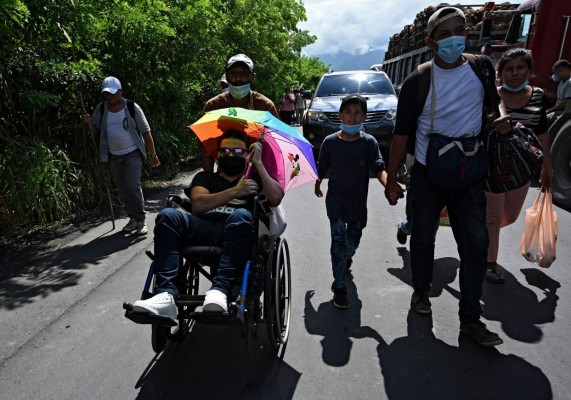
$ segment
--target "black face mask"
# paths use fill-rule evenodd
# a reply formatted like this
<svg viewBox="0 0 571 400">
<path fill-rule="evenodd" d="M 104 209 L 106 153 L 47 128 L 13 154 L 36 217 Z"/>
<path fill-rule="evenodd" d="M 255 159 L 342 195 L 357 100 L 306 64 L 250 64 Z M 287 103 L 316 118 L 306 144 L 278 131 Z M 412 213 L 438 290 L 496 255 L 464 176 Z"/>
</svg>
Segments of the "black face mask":
<svg viewBox="0 0 571 400">
<path fill-rule="evenodd" d="M 230 176 L 236 176 L 244 172 L 245 166 L 245 158 L 227 156 L 223 156 L 218 158 L 218 165 L 222 172 Z"/>
</svg>

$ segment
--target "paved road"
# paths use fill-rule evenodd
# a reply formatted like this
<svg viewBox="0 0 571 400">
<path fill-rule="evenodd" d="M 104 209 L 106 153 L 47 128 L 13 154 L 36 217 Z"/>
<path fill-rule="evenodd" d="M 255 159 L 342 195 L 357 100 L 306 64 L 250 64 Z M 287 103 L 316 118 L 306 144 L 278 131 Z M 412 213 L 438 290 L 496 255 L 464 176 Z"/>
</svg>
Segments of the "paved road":
<svg viewBox="0 0 571 400">
<path fill-rule="evenodd" d="M 20 277 L 0 282 L 0 295 L 4 304 L 0 310 L 0 398 L 5 399 L 462 399 L 571 399 L 571 389 L 569 333 L 571 329 L 570 252 L 571 218 L 567 211 L 559 210 L 558 260 L 549 270 L 542 270 L 526 262 L 516 251 L 523 228 L 523 218 L 502 231 L 499 263 L 507 269 L 507 282 L 504 286 L 485 284 L 483 300 L 487 325 L 501 334 L 506 343 L 494 349 L 484 349 L 458 334 L 457 307 L 459 262 L 449 227 L 438 231 L 434 285 L 432 290 L 433 316 L 420 316 L 409 312 L 410 286 L 409 251 L 395 240 L 395 226 L 404 212 L 404 204 L 389 208 L 376 181 L 372 180 L 369 202 L 369 222 L 353 266 L 355 276 L 350 289 L 351 308 L 347 311 L 336 310 L 331 304 L 328 224 L 323 200 L 314 197 L 311 184 L 289 192 L 284 202 L 289 224 L 285 235 L 290 245 L 293 267 L 293 315 L 291 336 L 283 360 L 275 359 L 266 348 L 262 333 L 256 347 L 246 358 L 237 327 L 199 326 L 183 341 L 170 346 L 157 357 L 150 347 L 150 327 L 134 324 L 123 317 L 122 301 L 138 299 L 149 263 L 143 251 L 152 248 L 152 236 L 140 239 L 110 230 L 110 223 L 97 227 L 58 249 L 38 256 Z M 162 198 L 149 200 L 148 224 L 152 230 L 155 212 L 162 206 Z M 531 189 L 525 208 L 531 204 L 538 189 Z"/>
</svg>

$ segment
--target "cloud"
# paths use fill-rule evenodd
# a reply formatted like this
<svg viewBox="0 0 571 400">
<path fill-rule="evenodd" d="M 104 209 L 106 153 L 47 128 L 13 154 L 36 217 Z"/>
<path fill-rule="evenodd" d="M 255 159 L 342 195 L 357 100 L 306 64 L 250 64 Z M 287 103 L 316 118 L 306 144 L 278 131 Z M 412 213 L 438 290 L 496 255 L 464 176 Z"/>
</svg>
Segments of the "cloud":
<svg viewBox="0 0 571 400">
<path fill-rule="evenodd" d="M 304 4 L 308 20 L 297 25 L 301 29 L 307 30 L 312 34 L 317 36 L 317 42 L 303 49 L 302 54 L 309 56 L 316 56 L 324 54 L 334 54 L 343 51 L 353 54 L 361 54 L 371 50 L 387 49 L 390 36 L 401 31 L 404 26 L 413 22 L 418 12 L 431 5 L 436 6 L 440 1 L 420 0 L 304 0 Z M 449 4 L 477 4 L 472 0 L 459 0 Z"/>
</svg>

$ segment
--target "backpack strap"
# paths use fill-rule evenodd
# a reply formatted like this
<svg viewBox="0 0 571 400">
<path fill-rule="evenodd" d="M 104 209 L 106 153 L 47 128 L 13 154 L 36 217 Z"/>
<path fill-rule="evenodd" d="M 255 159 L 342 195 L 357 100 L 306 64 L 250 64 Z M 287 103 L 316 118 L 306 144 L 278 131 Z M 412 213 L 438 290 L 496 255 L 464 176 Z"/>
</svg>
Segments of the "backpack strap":
<svg viewBox="0 0 571 400">
<path fill-rule="evenodd" d="M 487 120 L 487 114 L 495 113 L 498 118 L 500 114 L 499 106 L 500 101 L 495 82 L 496 78 L 496 73 L 491 61 L 489 58 L 482 55 L 477 55 L 466 53 L 462 54 L 467 60 L 476 75 L 480 80 L 484 88 L 484 96 L 485 120 Z"/>
<path fill-rule="evenodd" d="M 420 115 L 424 107 L 429 91 L 431 83 L 431 61 L 428 61 L 417 66 L 418 81 L 417 92 L 417 102 L 418 118 Z"/>
<path fill-rule="evenodd" d="M 131 117 L 135 122 L 135 126 L 138 133 L 142 136 L 142 134 L 139 129 L 137 125 L 137 122 L 135 116 L 136 114 L 135 105 L 134 101 L 127 99 L 126 102 L 128 111 Z M 105 110 L 105 102 L 100 102 L 97 107 L 99 108 L 100 112 L 100 126 L 102 126 L 103 115 Z"/>
</svg>

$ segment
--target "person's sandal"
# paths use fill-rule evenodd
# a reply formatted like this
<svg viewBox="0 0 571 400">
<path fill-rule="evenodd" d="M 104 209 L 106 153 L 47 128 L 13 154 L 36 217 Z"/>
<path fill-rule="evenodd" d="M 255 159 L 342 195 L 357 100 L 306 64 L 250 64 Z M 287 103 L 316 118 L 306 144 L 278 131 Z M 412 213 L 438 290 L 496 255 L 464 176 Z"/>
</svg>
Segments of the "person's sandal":
<svg viewBox="0 0 571 400">
<path fill-rule="evenodd" d="M 485 276 L 484 276 L 487 281 L 492 283 L 501 284 L 505 283 L 505 280 L 501 272 L 498 267 L 494 268 L 487 268 Z"/>
</svg>

